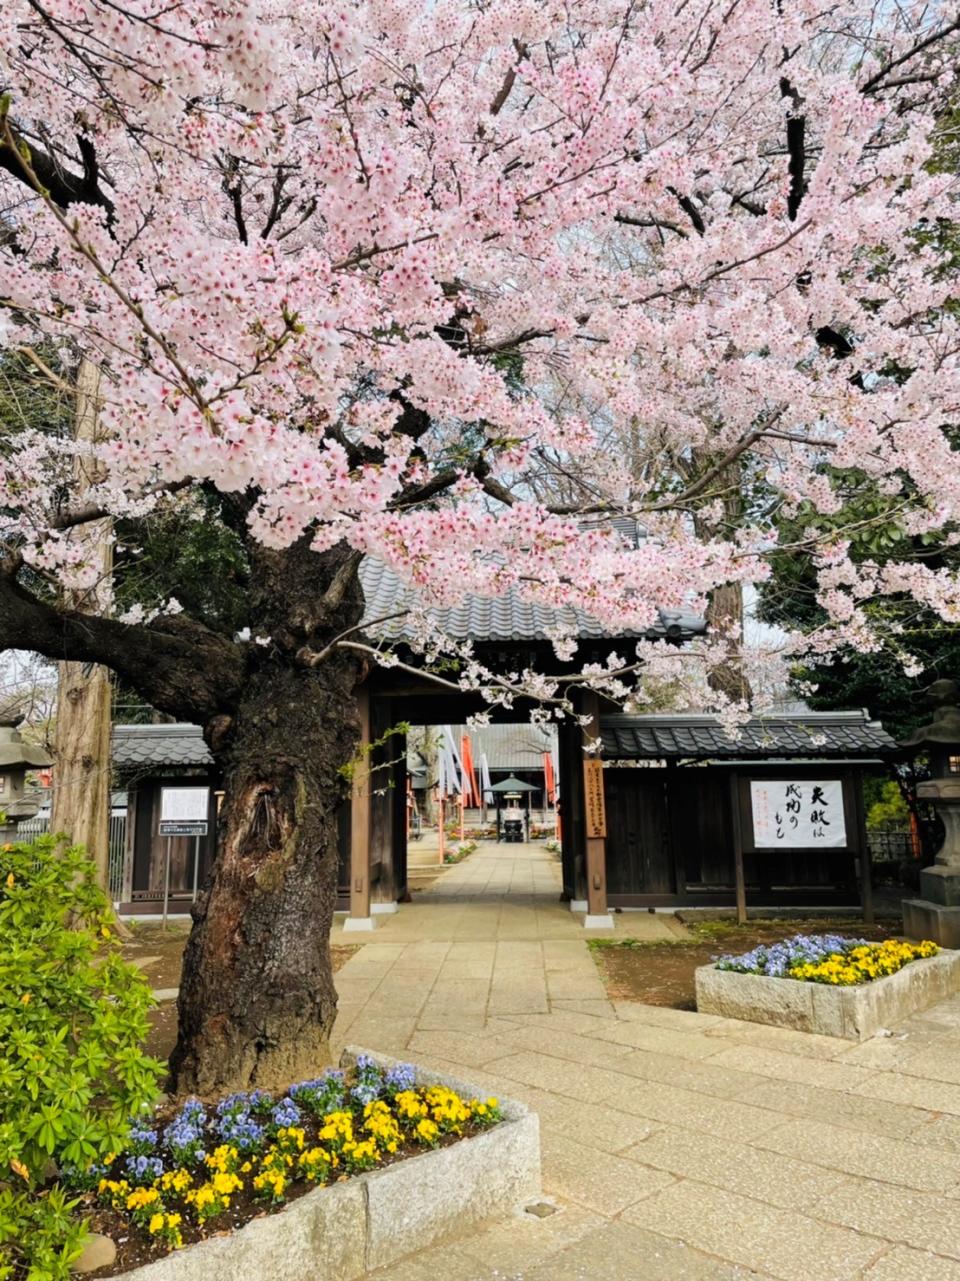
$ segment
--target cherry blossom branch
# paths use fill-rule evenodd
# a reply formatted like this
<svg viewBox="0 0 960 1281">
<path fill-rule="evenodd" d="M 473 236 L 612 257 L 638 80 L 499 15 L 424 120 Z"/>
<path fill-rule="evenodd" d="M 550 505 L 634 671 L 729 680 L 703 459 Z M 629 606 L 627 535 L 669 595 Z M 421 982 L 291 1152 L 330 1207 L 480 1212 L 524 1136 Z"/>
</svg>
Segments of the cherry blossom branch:
<svg viewBox="0 0 960 1281">
<path fill-rule="evenodd" d="M 877 72 L 859 87 L 862 93 L 870 93 L 876 89 L 891 87 L 881 83 L 890 72 L 913 58 L 926 49 L 941 41 L 954 32 L 960 30 L 960 16 L 951 22 L 933 32 L 928 36 L 918 42 L 902 54 L 890 60 Z"/>
<path fill-rule="evenodd" d="M 183 381 L 184 387 L 214 433 L 219 435 L 219 429 L 214 421 L 207 402 L 195 380 L 179 359 L 171 345 L 146 318 L 142 306 L 134 301 L 118 283 L 96 252 L 80 235 L 78 225 L 66 217 L 43 185 L 27 157 L 17 148 L 8 115 L 2 115 L 3 135 L 8 148 L 17 157 L 22 173 L 76 249 L 96 270 L 105 284 L 137 320 L 142 330 L 159 348 Z"/>
</svg>

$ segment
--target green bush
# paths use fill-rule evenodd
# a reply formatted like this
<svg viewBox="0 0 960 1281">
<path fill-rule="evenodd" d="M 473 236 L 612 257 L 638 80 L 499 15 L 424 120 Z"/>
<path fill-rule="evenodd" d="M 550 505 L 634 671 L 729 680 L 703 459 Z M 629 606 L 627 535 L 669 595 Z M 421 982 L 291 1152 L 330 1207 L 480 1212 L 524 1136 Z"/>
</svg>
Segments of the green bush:
<svg viewBox="0 0 960 1281">
<path fill-rule="evenodd" d="M 53 1166 L 86 1168 L 123 1147 L 130 1118 L 155 1102 L 162 1065 L 142 1053 L 152 998 L 141 972 L 121 960 L 111 928 L 107 900 L 95 880 L 94 867 L 83 850 L 44 836 L 31 844 L 4 845 L 0 851 L 0 1120 L 0 1278 L 23 1277 L 25 1281 L 60 1281 L 82 1244 L 82 1227 L 71 1218 L 72 1205 L 50 1181 Z"/>
</svg>

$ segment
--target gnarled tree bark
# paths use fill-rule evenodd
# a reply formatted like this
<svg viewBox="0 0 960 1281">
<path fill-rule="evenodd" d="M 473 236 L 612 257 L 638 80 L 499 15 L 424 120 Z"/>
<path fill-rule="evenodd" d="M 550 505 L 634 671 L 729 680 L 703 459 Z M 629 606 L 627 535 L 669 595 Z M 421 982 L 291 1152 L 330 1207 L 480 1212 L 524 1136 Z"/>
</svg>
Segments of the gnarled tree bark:
<svg viewBox="0 0 960 1281">
<path fill-rule="evenodd" d="M 104 663 L 118 672 L 158 709 L 202 725 L 211 751 L 223 773 L 225 796 L 220 816 L 218 854 L 194 910 L 194 928 L 185 954 L 179 1005 L 179 1041 L 171 1063 L 173 1089 L 207 1093 L 259 1085 L 278 1086 L 323 1066 L 336 1009 L 329 944 L 338 868 L 337 808 L 350 792 L 347 767 L 354 758 L 359 731 L 356 688 L 363 675 L 363 659 L 330 643 L 360 621 L 364 607 L 356 554 L 343 546 L 317 555 L 305 540 L 281 552 L 250 545 L 249 619 L 253 642 L 240 644 L 184 615 L 139 625 L 57 609 L 31 594 L 17 579 L 14 559 L 0 573 L 0 643 L 61 659 Z M 325 652 L 322 663 L 308 664 L 303 654 Z"/>
<path fill-rule="evenodd" d="M 228 743 L 215 754 L 224 771 L 225 796 L 221 812 L 218 857 L 194 910 L 195 924 L 185 954 L 181 983 L 179 1040 L 170 1064 L 175 1090 L 207 1094 L 249 1085 L 275 1086 L 315 1074 L 328 1063 L 329 1037 L 337 1007 L 328 946 L 336 895 L 338 858 L 337 813 L 351 786 L 341 769 L 354 756 L 359 732 L 355 693 L 357 663 L 339 656 L 315 671 L 270 662 L 249 682 L 228 732 Z"/>
</svg>

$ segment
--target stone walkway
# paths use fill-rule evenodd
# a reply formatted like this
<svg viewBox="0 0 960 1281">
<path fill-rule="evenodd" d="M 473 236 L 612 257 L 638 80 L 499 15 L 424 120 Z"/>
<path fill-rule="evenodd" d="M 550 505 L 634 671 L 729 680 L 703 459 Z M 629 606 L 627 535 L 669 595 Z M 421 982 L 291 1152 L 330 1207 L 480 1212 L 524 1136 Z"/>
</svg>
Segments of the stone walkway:
<svg viewBox="0 0 960 1281">
<path fill-rule="evenodd" d="M 802 1281 L 960 1281 L 960 997 L 862 1046 L 709 1016 L 607 1000 L 578 919 L 559 904 L 557 862 L 537 847 L 486 846 L 393 917 L 388 917 L 337 976 L 342 1001 L 336 1039 L 405 1056 L 476 1082 L 481 1089 L 526 1100 L 541 1116 L 544 1192 L 559 1209 L 544 1219 L 523 1213 L 374 1274 L 379 1281 L 735 1281 L 749 1277 Z M 616 918 L 617 934 L 668 939 L 677 926 L 666 916 L 626 913 Z"/>
</svg>

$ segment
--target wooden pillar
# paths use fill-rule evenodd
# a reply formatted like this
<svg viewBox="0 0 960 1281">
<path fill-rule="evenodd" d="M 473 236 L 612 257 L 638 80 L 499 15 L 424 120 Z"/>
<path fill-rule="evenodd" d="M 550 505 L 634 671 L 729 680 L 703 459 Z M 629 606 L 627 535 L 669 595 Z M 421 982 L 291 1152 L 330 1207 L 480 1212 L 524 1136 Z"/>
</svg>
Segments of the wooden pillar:
<svg viewBox="0 0 960 1281">
<path fill-rule="evenodd" d="M 863 792 L 864 774 L 862 770 L 857 770 L 849 774 L 846 785 L 852 788 L 856 820 L 861 902 L 864 923 L 872 925 L 875 920 L 873 900 L 871 855 L 866 828 L 865 809 Z"/>
<path fill-rule="evenodd" d="M 735 882 L 737 923 L 742 925 L 746 923 L 747 919 L 745 880 L 743 850 L 741 793 L 739 776 L 734 770 L 730 776 L 731 827 L 732 834 Z"/>
<path fill-rule="evenodd" d="M 370 909 L 371 780 L 369 755 L 370 735 L 370 702 L 368 689 L 363 688 L 357 693 L 361 727 L 359 748 L 360 758 L 354 771 L 352 783 L 350 848 L 350 912 L 344 923 L 344 931 L 370 930 L 375 926 Z"/>
<path fill-rule="evenodd" d="M 584 923 L 586 928 L 613 928 L 613 917 L 608 913 L 606 879 L 606 820 L 603 770 L 599 750 L 588 752 L 585 747 L 600 738 L 599 696 L 592 691 L 583 695 L 583 714 L 591 718 L 583 730 L 583 777 L 585 808 L 585 856 L 587 887 L 587 912 Z"/>
</svg>

